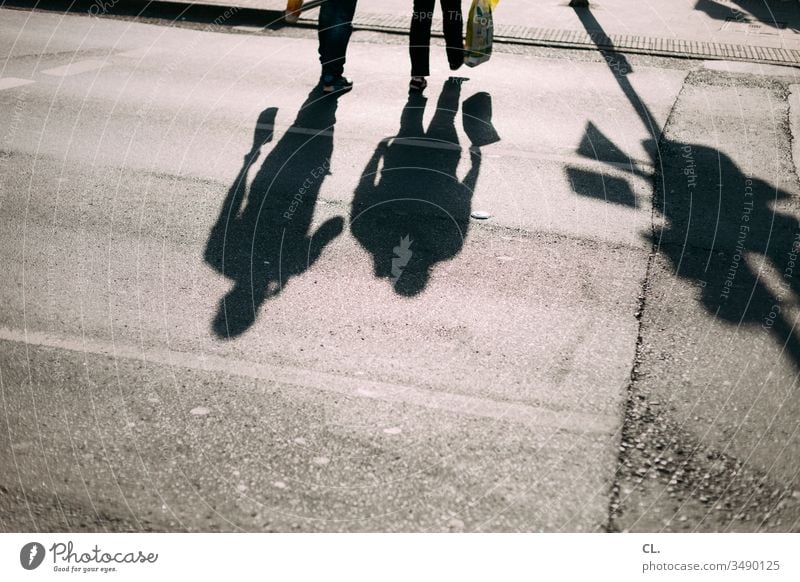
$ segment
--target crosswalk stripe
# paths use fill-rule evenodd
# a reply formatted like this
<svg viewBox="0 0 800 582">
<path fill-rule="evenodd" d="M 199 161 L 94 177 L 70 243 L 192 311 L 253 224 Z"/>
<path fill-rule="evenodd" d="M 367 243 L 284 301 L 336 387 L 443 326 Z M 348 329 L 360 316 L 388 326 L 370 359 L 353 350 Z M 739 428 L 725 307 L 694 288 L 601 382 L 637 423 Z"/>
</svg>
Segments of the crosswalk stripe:
<svg viewBox="0 0 800 582">
<path fill-rule="evenodd" d="M 4 78 L 0 78 L 0 90 L 9 89 L 26 85 L 30 84 L 34 82 L 33 80 L 11 77 L 6 77 Z"/>
<path fill-rule="evenodd" d="M 41 71 L 44 74 L 59 77 L 64 77 L 76 75 L 100 69 L 109 64 L 107 61 L 93 60 L 85 60 Z"/>
</svg>

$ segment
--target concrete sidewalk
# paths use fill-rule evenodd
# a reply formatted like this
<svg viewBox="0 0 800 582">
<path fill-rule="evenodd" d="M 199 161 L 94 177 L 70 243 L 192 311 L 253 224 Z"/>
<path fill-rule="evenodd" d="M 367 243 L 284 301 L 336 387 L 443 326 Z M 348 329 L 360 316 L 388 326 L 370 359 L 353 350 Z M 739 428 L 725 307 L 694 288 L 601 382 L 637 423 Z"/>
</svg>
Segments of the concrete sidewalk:
<svg viewBox="0 0 800 582">
<path fill-rule="evenodd" d="M 498 40 L 551 46 L 612 48 L 625 52 L 800 65 L 800 5 L 797 0 L 726 0 L 719 2 L 712 0 L 678 0 L 667 7 L 655 0 L 608 0 L 592 4 L 590 11 L 572 9 L 566 0 L 549 0 L 537 2 L 526 0 L 503 0 L 496 9 L 496 36 Z M 411 0 L 384 0 L 379 3 L 361 3 L 355 19 L 356 27 L 400 32 L 407 30 L 411 7 Z M 228 5 L 270 11 L 282 11 L 287 3 L 283 0 L 207 0 L 209 4 Z M 311 10 L 300 21 L 309 25 L 316 21 L 316 10 Z M 591 19 L 584 18 L 587 12 L 591 13 Z M 465 12 L 470 2 L 464 2 Z"/>
</svg>

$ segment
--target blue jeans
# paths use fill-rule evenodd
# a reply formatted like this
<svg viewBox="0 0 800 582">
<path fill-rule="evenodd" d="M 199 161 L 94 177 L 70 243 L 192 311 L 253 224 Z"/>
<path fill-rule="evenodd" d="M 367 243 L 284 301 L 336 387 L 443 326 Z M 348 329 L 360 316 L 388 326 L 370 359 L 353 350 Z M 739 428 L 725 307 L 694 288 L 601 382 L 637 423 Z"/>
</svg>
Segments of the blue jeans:
<svg viewBox="0 0 800 582">
<path fill-rule="evenodd" d="M 318 34 L 319 40 L 319 52 L 323 76 L 337 78 L 343 75 L 347 47 L 352 31 L 352 21 L 355 11 L 357 0 L 327 0 L 320 7 Z"/>
</svg>

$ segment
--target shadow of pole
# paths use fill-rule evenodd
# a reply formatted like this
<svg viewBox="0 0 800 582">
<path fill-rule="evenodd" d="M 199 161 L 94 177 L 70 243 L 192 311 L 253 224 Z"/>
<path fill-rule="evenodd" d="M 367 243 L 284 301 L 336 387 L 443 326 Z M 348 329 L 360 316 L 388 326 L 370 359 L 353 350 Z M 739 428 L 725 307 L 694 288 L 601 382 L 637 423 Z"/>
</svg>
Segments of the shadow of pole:
<svg viewBox="0 0 800 582">
<path fill-rule="evenodd" d="M 660 125 L 655 119 L 652 113 L 647 106 L 641 99 L 629 81 L 628 75 L 633 69 L 624 55 L 608 48 L 601 48 L 601 46 L 609 47 L 613 44 L 589 9 L 584 7 L 573 7 L 574 11 L 600 53 L 605 59 L 618 84 L 654 141 L 658 139 Z"/>
</svg>

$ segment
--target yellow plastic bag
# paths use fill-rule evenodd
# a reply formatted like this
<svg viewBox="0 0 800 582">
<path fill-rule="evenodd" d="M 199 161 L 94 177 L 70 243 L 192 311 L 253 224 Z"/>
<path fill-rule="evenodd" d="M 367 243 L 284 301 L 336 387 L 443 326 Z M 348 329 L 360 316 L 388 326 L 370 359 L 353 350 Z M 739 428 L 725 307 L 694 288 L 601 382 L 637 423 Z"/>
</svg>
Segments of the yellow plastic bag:
<svg viewBox="0 0 800 582">
<path fill-rule="evenodd" d="M 469 66 L 474 67 L 489 60 L 491 56 L 493 37 L 493 10 L 500 0 L 473 0 L 469 13 L 467 28 L 465 50 L 465 64 Z"/>
</svg>

